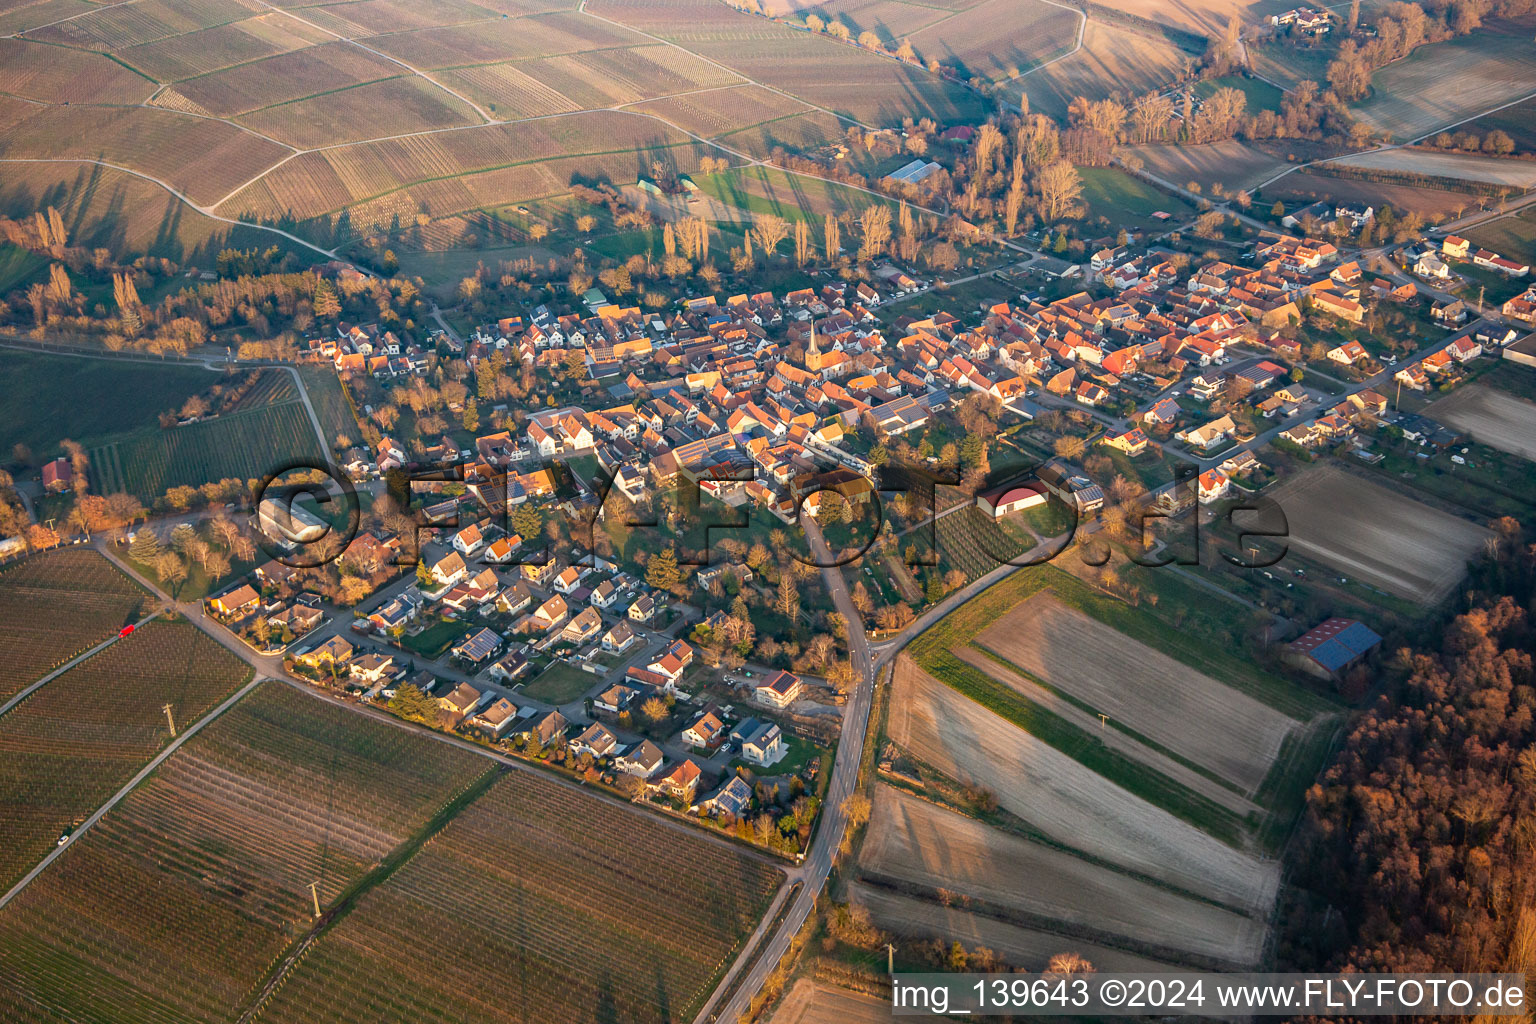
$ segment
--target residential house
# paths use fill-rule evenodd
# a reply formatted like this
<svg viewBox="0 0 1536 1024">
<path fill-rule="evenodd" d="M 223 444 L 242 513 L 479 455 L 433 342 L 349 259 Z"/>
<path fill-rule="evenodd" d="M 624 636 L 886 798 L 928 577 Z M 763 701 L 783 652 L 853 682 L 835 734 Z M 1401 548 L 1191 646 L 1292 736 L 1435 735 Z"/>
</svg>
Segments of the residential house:
<svg viewBox="0 0 1536 1024">
<path fill-rule="evenodd" d="M 618 747 L 617 739 L 609 729 L 600 723 L 594 723 L 569 742 L 571 752 L 578 755 L 585 753 L 595 758 L 607 757 Z"/>
<path fill-rule="evenodd" d="M 589 607 L 582 610 L 565 625 L 561 635 L 563 641 L 579 644 L 584 643 L 597 635 L 602 629 L 603 621 L 600 613 L 596 608 Z"/>
<path fill-rule="evenodd" d="M 354 649 L 346 640 L 339 636 L 333 636 L 310 650 L 295 655 L 295 661 L 313 669 L 317 669 L 324 665 L 344 665 L 352 656 Z"/>
<path fill-rule="evenodd" d="M 1200 503 L 1207 504 L 1226 497 L 1230 490 L 1230 481 L 1227 475 L 1219 469 L 1210 469 L 1201 474 L 1198 480 L 1198 499 Z"/>
<path fill-rule="evenodd" d="M 601 641 L 602 647 L 607 653 L 621 653 L 638 641 L 639 637 L 627 621 L 620 621 L 603 635 Z"/>
<path fill-rule="evenodd" d="M 503 640 L 499 634 L 487 628 L 482 628 L 453 647 L 452 656 L 471 665 L 480 665 L 494 656 L 501 647 Z"/>
<path fill-rule="evenodd" d="M 629 607 L 626 614 L 631 621 L 643 624 L 648 624 L 654 616 L 656 611 L 656 604 L 649 595 L 640 595 Z"/>
<path fill-rule="evenodd" d="M 565 733 L 569 727 L 569 723 L 559 711 L 551 711 L 536 720 L 524 734 L 530 747 L 545 748 L 563 739 Z"/>
<path fill-rule="evenodd" d="M 253 613 L 260 607 L 261 599 L 255 589 L 248 584 L 243 584 L 218 596 L 209 598 L 207 602 L 209 609 L 222 618 L 229 620 L 241 619 Z"/>
<path fill-rule="evenodd" d="M 791 706 L 803 694 L 804 684 L 799 677 L 784 671 L 778 671 L 759 682 L 754 689 L 754 698 L 761 703 L 782 709 Z"/>
<path fill-rule="evenodd" d="M 456 532 L 452 539 L 452 547 L 465 558 L 469 558 L 484 545 L 485 540 L 478 524 L 471 524 Z"/>
<path fill-rule="evenodd" d="M 498 699 L 482 711 L 471 718 L 468 724 L 495 739 L 501 739 L 518 719 L 518 707 L 504 697 Z"/>
<path fill-rule="evenodd" d="M 724 723 L 716 712 L 712 709 L 702 712 L 695 721 L 683 730 L 681 735 L 684 742 L 696 748 L 715 749 L 726 737 L 727 731 Z"/>
<path fill-rule="evenodd" d="M 457 583 L 467 575 L 467 567 L 461 554 L 456 551 L 452 551 L 430 567 L 430 574 L 433 580 L 442 587 L 448 587 Z"/>
<path fill-rule="evenodd" d="M 750 717 L 731 731 L 730 738 L 738 744 L 743 759 L 760 767 L 770 767 L 783 758 L 787 751 L 779 725 Z"/>
<path fill-rule="evenodd" d="M 615 758 L 614 767 L 619 771 L 643 779 L 649 779 L 659 771 L 664 761 L 664 756 L 660 748 L 648 740 L 643 740 Z"/>
<path fill-rule="evenodd" d="M 696 793 L 702 776 L 702 771 L 692 759 L 685 759 L 655 781 L 649 788 L 687 804 L 691 804 Z"/>
<path fill-rule="evenodd" d="M 467 683 L 461 682 L 447 695 L 437 698 L 441 716 L 446 719 L 450 727 L 457 727 L 479 705 L 483 693 Z"/>
<path fill-rule="evenodd" d="M 592 699 L 594 708 L 612 714 L 618 714 L 626 710 L 640 694 L 639 690 L 621 683 L 616 683 Z"/>
<path fill-rule="evenodd" d="M 370 652 L 353 660 L 349 667 L 349 675 L 361 684 L 372 686 L 380 683 L 385 679 L 393 676 L 400 671 L 396 663 L 393 655 Z"/>
<path fill-rule="evenodd" d="M 725 784 L 699 804 L 700 812 L 717 816 L 723 819 L 733 819 L 740 818 L 750 806 L 753 795 L 752 788 L 739 776 L 732 776 Z"/>
</svg>

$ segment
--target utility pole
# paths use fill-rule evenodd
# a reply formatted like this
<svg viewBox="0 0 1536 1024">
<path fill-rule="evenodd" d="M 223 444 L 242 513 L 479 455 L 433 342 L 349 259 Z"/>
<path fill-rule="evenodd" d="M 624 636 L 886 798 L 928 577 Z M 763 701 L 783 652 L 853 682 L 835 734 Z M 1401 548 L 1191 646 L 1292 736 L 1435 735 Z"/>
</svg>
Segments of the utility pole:
<svg viewBox="0 0 1536 1024">
<path fill-rule="evenodd" d="M 1102 713 L 1098 715 L 1101 721 L 1101 732 L 1107 725 L 1107 715 Z"/>
<path fill-rule="evenodd" d="M 308 884 L 312 895 L 314 914 L 315 919 L 319 919 L 321 915 L 321 910 L 318 898 L 318 881 Z"/>
<path fill-rule="evenodd" d="M 888 942 L 886 946 L 888 954 L 888 975 L 892 975 L 894 972 L 894 946 Z"/>
<path fill-rule="evenodd" d="M 1484 311 L 1485 285 L 1480 285 L 1479 291 L 1478 310 L 1480 316 L 1483 315 Z"/>
<path fill-rule="evenodd" d="M 173 705 L 167 702 L 162 709 L 166 716 L 170 731 L 173 738 L 177 735 L 177 732 L 172 714 Z"/>
</svg>

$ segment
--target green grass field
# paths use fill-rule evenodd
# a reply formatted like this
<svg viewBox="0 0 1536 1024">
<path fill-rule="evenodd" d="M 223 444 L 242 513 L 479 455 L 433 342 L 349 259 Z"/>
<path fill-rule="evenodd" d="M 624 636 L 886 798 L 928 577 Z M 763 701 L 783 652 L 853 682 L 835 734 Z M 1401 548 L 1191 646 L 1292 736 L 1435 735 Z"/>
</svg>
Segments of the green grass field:
<svg viewBox="0 0 1536 1024">
<path fill-rule="evenodd" d="M 354 444 L 360 440 L 358 425 L 351 402 L 339 378 L 328 366 L 303 366 L 298 370 L 326 437 L 327 442 L 334 445 L 338 435 L 346 435 Z"/>
<path fill-rule="evenodd" d="M 1478 226 L 1466 232 L 1466 236 L 1478 246 L 1491 249 L 1509 257 L 1536 263 L 1536 211 L 1528 209 L 1518 214 L 1497 219 Z"/>
<path fill-rule="evenodd" d="M 46 259 L 30 251 L 8 243 L 2 243 L 0 247 L 0 295 L 24 288 L 35 280 L 42 279 L 48 263 Z"/>
<path fill-rule="evenodd" d="M 6 385 L 0 392 L 0 435 L 8 446 L 19 442 L 28 445 L 39 459 L 57 454 L 60 440 L 69 438 L 89 446 L 155 422 L 159 413 L 179 407 L 186 398 L 217 381 L 217 375 L 200 367 L 171 363 L 159 365 L 105 359 L 10 352 L 5 353 Z"/>
<path fill-rule="evenodd" d="M 564 704 L 579 698 L 600 680 L 600 676 L 587 673 L 569 663 L 556 661 L 543 673 L 523 687 L 522 693 L 532 698 L 554 704 Z"/>
<path fill-rule="evenodd" d="M 719 174 L 694 176 L 694 180 L 706 195 L 724 204 L 756 214 L 773 214 L 793 221 L 862 209 L 877 202 L 890 202 L 879 197 L 839 184 L 803 177 L 764 166 L 730 170 Z M 790 252 L 790 244 L 785 242 L 781 251 Z"/>
<path fill-rule="evenodd" d="M 98 491 L 107 492 L 125 491 L 143 497 L 153 497 L 176 485 L 194 486 L 227 478 L 256 479 L 298 460 L 315 461 L 324 457 L 302 402 L 294 401 L 251 409 L 164 431 L 155 423 L 88 450 Z"/>
<path fill-rule="evenodd" d="M 1151 214 L 1158 211 L 1168 212 L 1176 221 L 1193 214 L 1193 209 L 1190 205 L 1119 169 L 1080 167 L 1079 172 L 1083 182 L 1082 202 L 1088 207 L 1088 220 L 1093 221 L 1105 216 L 1116 227 L 1150 229 L 1165 226 L 1162 222 L 1152 219 Z"/>
<path fill-rule="evenodd" d="M 1249 112 L 1255 112 L 1262 109 L 1278 110 L 1282 100 L 1283 94 L 1279 88 L 1263 80 L 1236 75 L 1230 75 L 1198 82 L 1194 88 L 1195 94 L 1201 97 L 1208 97 L 1221 88 L 1228 87 L 1236 89 L 1245 95 Z"/>
</svg>

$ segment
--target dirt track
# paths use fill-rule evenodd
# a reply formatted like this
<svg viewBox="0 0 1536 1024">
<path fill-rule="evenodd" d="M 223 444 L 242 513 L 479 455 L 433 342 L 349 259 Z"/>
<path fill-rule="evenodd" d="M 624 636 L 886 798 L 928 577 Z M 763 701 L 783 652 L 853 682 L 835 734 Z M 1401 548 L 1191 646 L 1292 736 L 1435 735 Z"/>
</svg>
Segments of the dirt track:
<svg viewBox="0 0 1536 1024">
<path fill-rule="evenodd" d="M 1029 970 L 1042 970 L 1053 955 L 1070 951 L 1086 957 L 1097 969 L 1105 971 L 1162 972 L 1181 969 L 1177 966 L 1113 948 L 1041 930 L 1023 928 L 953 907 L 949 908 L 853 882 L 849 887 L 850 901 L 867 908 L 876 924 L 896 936 L 893 941 L 899 948 L 904 938 L 941 938 L 945 941 L 959 941 L 969 950 L 981 945 L 996 952 L 1003 960 Z"/>
<path fill-rule="evenodd" d="M 1259 960 L 1265 932 L 1262 922 L 1182 896 L 1051 847 L 1002 832 L 886 785 L 877 790 L 870 829 L 860 855 L 860 865 L 875 873 L 967 895 L 1029 913 L 1125 937 L 1149 945 L 1247 965 Z"/>
<path fill-rule="evenodd" d="M 963 782 L 987 788 L 996 794 L 999 804 L 1063 844 L 1186 890 L 1264 916 L 1273 904 L 1278 883 L 1278 867 L 1238 851 L 1126 791 L 1066 755 L 969 700 L 922 671 L 907 657 L 898 662 L 888 733 L 892 739 L 938 769 Z"/>
<path fill-rule="evenodd" d="M 1536 405 L 1492 387 L 1475 384 L 1459 389 L 1425 409 L 1425 415 L 1467 432 L 1478 442 L 1536 461 Z"/>
<path fill-rule="evenodd" d="M 1064 604 L 1047 592 L 1021 603 L 979 635 L 976 642 L 1025 671 L 1183 757 L 1235 783 L 1251 795 L 1263 784 L 1285 737 L 1297 724 L 1293 719 Z"/>
<path fill-rule="evenodd" d="M 1490 531 L 1330 465 L 1308 468 L 1286 482 L 1272 495 L 1288 521 L 1290 546 L 1304 556 L 1314 558 L 1390 592 L 1425 605 L 1437 604 L 1465 576 L 1466 566 Z"/>
</svg>

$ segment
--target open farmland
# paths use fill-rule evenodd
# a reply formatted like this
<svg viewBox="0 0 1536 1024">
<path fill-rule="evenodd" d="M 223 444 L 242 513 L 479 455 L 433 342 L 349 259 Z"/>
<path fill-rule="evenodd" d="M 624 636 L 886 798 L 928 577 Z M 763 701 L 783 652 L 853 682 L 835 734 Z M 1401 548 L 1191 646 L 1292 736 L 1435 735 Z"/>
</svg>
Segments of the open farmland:
<svg viewBox="0 0 1536 1024">
<path fill-rule="evenodd" d="M 1062 953 L 1076 953 L 1086 958 L 1098 971 L 1153 972 L 1177 970 L 1179 966 L 1044 928 L 1016 925 L 960 908 L 927 901 L 856 881 L 848 886 L 850 901 L 869 910 L 875 925 L 895 935 L 898 945 L 905 938 L 939 938 L 946 942 L 959 941 L 969 950 L 981 946 L 994 951 L 1005 961 L 1028 970 L 1043 971 L 1052 957 Z"/>
<path fill-rule="evenodd" d="M 1296 721 L 1146 645 L 1140 644 L 1103 623 L 1061 603 L 1047 592 L 1021 603 L 976 637 L 976 643 L 1052 687 L 1132 728 L 1182 756 L 1255 793 L 1269 773 L 1284 738 L 1296 725 Z"/>
<path fill-rule="evenodd" d="M 266 169 L 290 152 L 286 147 L 230 124 L 151 107 L 101 107 L 75 105 L 38 107 L 37 112 L 0 132 L 0 156 L 7 159 L 102 160 L 166 181 L 198 203 L 213 204 L 238 185 Z"/>
<path fill-rule="evenodd" d="M 53 846 L 62 829 L 98 808 L 172 737 L 162 707 L 169 702 L 177 722 L 184 726 L 201 718 L 249 677 L 251 670 L 191 624 L 182 621 L 151 623 L 45 684 L 0 718 L 0 888 L 7 888 Z"/>
<path fill-rule="evenodd" d="M 1143 146 L 1134 148 L 1133 152 L 1142 159 L 1148 172 L 1181 188 L 1191 181 L 1197 182 L 1207 191 L 1213 183 L 1220 183 L 1229 190 L 1252 188 L 1285 167 L 1284 162 L 1234 140 L 1222 142 L 1198 146 Z"/>
<path fill-rule="evenodd" d="M 1272 496 L 1288 520 L 1288 544 L 1305 557 L 1315 558 L 1349 575 L 1426 606 L 1438 603 L 1465 575 L 1467 562 L 1490 534 L 1488 530 L 1329 465 L 1309 468 L 1288 481 Z"/>
<path fill-rule="evenodd" d="M 647 3 L 601 0 L 587 5 L 586 12 L 664 38 L 759 83 L 782 90 L 805 101 L 867 124 L 895 124 L 905 117 L 931 117 L 941 124 L 980 116 L 981 102 L 972 94 L 921 69 L 878 56 L 820 35 L 812 35 L 745 14 L 712 0 L 659 0 Z"/>
<path fill-rule="evenodd" d="M 260 5 L 250 0 L 140 0 L 132 4 L 107 4 L 82 16 L 37 29 L 30 35 L 39 40 L 83 48 L 113 52 L 144 44 L 242 20 L 262 10 Z"/>
<path fill-rule="evenodd" d="M 1263 190 L 1264 198 L 1281 200 L 1288 209 L 1306 205 L 1321 199 L 1343 202 L 1365 202 L 1375 206 L 1390 205 L 1398 212 L 1414 211 L 1431 223 L 1443 220 L 1470 206 L 1470 196 L 1466 193 L 1415 186 L 1375 182 L 1352 178 L 1330 176 L 1310 170 L 1285 174 Z"/>
<path fill-rule="evenodd" d="M 889 200 L 836 183 L 796 176 L 774 168 L 750 167 L 696 177 L 696 182 L 704 194 L 727 206 L 753 214 L 773 214 L 792 221 L 813 217 L 837 216 L 849 211 L 858 212 L 871 205 L 880 204 L 894 205 Z"/>
<path fill-rule="evenodd" d="M 1084 31 L 1082 48 L 1073 54 L 1032 72 L 1006 86 L 1010 96 L 1023 92 L 1029 96 L 1032 109 L 1060 117 L 1064 116 L 1070 102 L 1078 95 L 1097 100 L 1115 94 L 1134 96 L 1166 85 L 1175 79 L 1182 65 L 1191 55 L 1166 39 L 1153 34 L 1089 19 Z"/>
<path fill-rule="evenodd" d="M 1413 148 L 1363 153 L 1339 159 L 1335 163 L 1347 166 L 1507 185 L 1522 190 L 1536 186 L 1536 162 L 1424 150 Z"/>
<path fill-rule="evenodd" d="M 889 999 L 820 984 L 808 978 L 798 980 L 770 1019 L 771 1024 L 890 1024 L 892 1013 Z"/>
<path fill-rule="evenodd" d="M 1536 91 L 1536 54 L 1530 45 L 1530 30 L 1522 25 L 1500 25 L 1457 38 L 1420 47 L 1407 57 L 1376 72 L 1371 81 L 1371 95 L 1352 109 L 1355 116 L 1377 130 L 1400 142 L 1417 138 Z"/>
<path fill-rule="evenodd" d="M 118 53 L 118 59 L 158 81 L 172 82 L 298 50 L 326 41 L 331 36 L 294 19 L 275 12 L 127 48 Z"/>
<path fill-rule="evenodd" d="M 738 85 L 702 93 L 668 98 L 637 105 L 634 109 L 640 112 L 652 113 L 677 126 L 705 137 L 713 137 L 809 111 L 814 109 L 798 100 L 752 85 Z"/>
<path fill-rule="evenodd" d="M 1023 915 L 1050 919 L 1094 936 L 1108 944 L 1126 940 L 1141 948 L 1154 947 L 1165 960 L 1187 955 L 1244 966 L 1258 961 L 1265 932 L 1263 922 L 1177 893 L 1085 860 L 1073 854 L 988 827 L 982 823 L 885 785 L 877 789 L 869 831 L 860 854 L 860 870 L 876 878 L 964 895 Z"/>
<path fill-rule="evenodd" d="M 441 1021 L 608 1020 L 655 1022 L 689 1020 L 762 912 L 783 874 L 755 855 L 532 773 L 520 771 L 504 774 L 492 789 L 459 815 L 390 880 L 370 891 L 313 946 L 256 1019 L 274 1024 L 395 1020 Z M 381 956 L 380 951 L 407 951 L 409 957 Z"/>
<path fill-rule="evenodd" d="M 243 124 L 288 145 L 305 149 L 442 128 L 461 127 L 480 123 L 480 119 L 468 105 L 421 78 L 403 76 L 256 110 L 239 118 Z"/>
<path fill-rule="evenodd" d="M 904 657 L 898 662 L 888 733 L 892 740 L 940 771 L 964 783 L 992 791 L 1000 805 L 1060 843 L 1173 886 L 1242 909 L 1264 910 L 1272 903 L 1279 877 L 1275 866 L 1238 851 L 1121 788 L 1067 755 L 961 695 Z"/>
<path fill-rule="evenodd" d="M 156 90 L 155 82 L 116 63 L 107 56 L 9 38 L 0 40 L 0 92 L 48 103 L 78 102 L 119 103 L 140 103 Z"/>
<path fill-rule="evenodd" d="M 1515 103 L 1481 117 L 1463 126 L 1463 129 L 1476 131 L 1481 137 L 1494 130 L 1501 130 L 1510 136 L 1519 152 L 1528 153 L 1536 150 L 1536 98 Z"/>
<path fill-rule="evenodd" d="M 314 428 L 302 403 L 295 398 L 279 404 L 258 407 L 166 430 L 154 425 L 88 451 L 94 475 L 102 492 L 124 491 L 147 498 L 163 494 L 170 486 L 194 486 L 227 478 L 254 479 L 300 459 L 313 460 L 325 455 L 315 435 Z"/>
<path fill-rule="evenodd" d="M 1036 0 L 987 0 L 909 35 L 920 60 L 936 59 L 959 70 L 963 78 L 1008 79 L 1074 48 L 1082 15 L 1074 10 Z"/>
<path fill-rule="evenodd" d="M 0 635 L 0 702 L 7 700 L 55 667 L 113 635 L 122 626 L 138 617 L 146 593 L 102 556 L 91 550 L 70 548 L 35 555 L 0 571 L 0 621 L 7 623 Z"/>
<path fill-rule="evenodd" d="M 272 681 L 260 686 L 167 761 L 30 885 L 0 916 L 0 990 L 22 994 L 64 1019 L 105 1024 L 141 1020 L 228 1021 L 236 1018 L 278 956 L 312 925 L 310 882 L 318 882 L 321 903 L 328 906 L 492 766 L 483 758 L 397 726 L 369 719 Z"/>
<path fill-rule="evenodd" d="M 1515 214 L 1498 218 L 1478 225 L 1464 233 L 1476 246 L 1489 248 L 1510 257 L 1536 263 L 1536 215 L 1529 207 Z"/>
<path fill-rule="evenodd" d="M 291 101 L 335 89 L 343 89 L 401 74 L 403 69 L 389 60 L 342 42 L 332 42 L 180 81 L 171 90 L 196 108 L 215 116 L 231 116 L 266 106 Z M 172 106 L 163 94 L 155 101 L 161 105 Z"/>
<path fill-rule="evenodd" d="M 1427 409 L 1425 414 L 1470 434 L 1477 442 L 1536 461 L 1536 405 L 1495 388 L 1480 384 L 1459 388 Z"/>
</svg>

